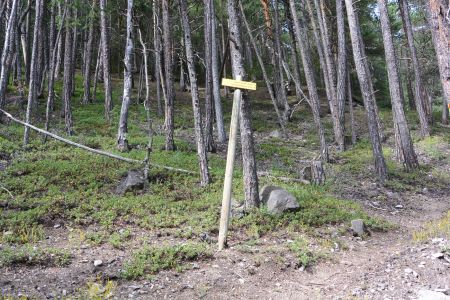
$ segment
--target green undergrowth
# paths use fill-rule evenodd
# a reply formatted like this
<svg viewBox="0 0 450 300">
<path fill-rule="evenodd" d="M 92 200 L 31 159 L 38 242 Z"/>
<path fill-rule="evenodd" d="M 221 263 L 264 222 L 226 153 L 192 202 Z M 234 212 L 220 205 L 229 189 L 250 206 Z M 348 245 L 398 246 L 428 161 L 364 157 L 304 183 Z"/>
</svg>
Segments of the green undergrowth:
<svg viewBox="0 0 450 300">
<path fill-rule="evenodd" d="M 388 171 L 388 179 L 385 181 L 384 186 L 394 191 L 419 191 L 424 188 L 429 188 L 433 189 L 442 188 L 446 188 L 450 183 L 450 177 L 445 171 L 434 165 L 421 163 L 418 168 L 408 171 L 395 159 L 393 149 L 384 144 L 383 151 Z M 341 182 L 340 175 L 344 174 L 356 184 L 363 180 L 372 181 L 376 181 L 374 177 L 372 149 L 370 142 L 366 139 L 359 142 L 351 148 L 337 156 L 337 163 L 332 166 L 336 173 L 334 182 L 338 184 Z M 426 138 L 417 142 L 417 148 L 423 149 L 429 157 L 440 160 L 448 158 L 447 154 L 449 151 L 448 145 L 443 142 L 446 136 L 434 136 L 436 137 Z"/>
<path fill-rule="evenodd" d="M 19 264 L 28 265 L 53 266 L 63 267 L 69 265 L 73 256 L 67 251 L 63 249 L 53 248 L 44 248 L 34 247 L 30 245 L 17 246 L 19 247 L 11 246 L 5 246 L 1 248 L 0 253 L 0 267 L 15 265 Z"/>
<path fill-rule="evenodd" d="M 188 267 L 187 262 L 194 261 L 211 257 L 212 255 L 206 244 L 198 243 L 187 243 L 174 246 L 145 246 L 134 254 L 130 260 L 124 265 L 124 268 L 121 274 L 124 279 L 135 279 L 147 275 L 154 274 L 162 270 L 171 270 L 182 271 Z"/>
<path fill-rule="evenodd" d="M 162 247 L 146 246 L 138 251 L 128 263 L 123 274 L 124 278 L 135 278 L 167 269 L 176 269 L 185 265 L 185 261 L 205 257 L 212 246 L 195 243 L 203 232 L 209 233 L 213 238 L 217 235 L 225 165 L 223 154 L 209 154 L 209 161 L 212 183 L 206 187 L 199 186 L 199 176 L 169 171 L 154 167 L 150 171 L 150 183 L 147 191 L 117 195 L 114 190 L 127 171 L 140 168 L 139 164 L 132 164 L 101 156 L 49 139 L 44 144 L 40 135 L 33 133 L 27 149 L 22 148 L 23 127 L 13 124 L 0 127 L 0 161 L 9 161 L 9 166 L 0 176 L 0 191 L 0 232 L 5 233 L 0 238 L 9 247 L 31 244 L 43 239 L 45 230 L 62 221 L 67 227 L 80 229 L 80 240 L 95 246 L 107 243 L 122 250 L 135 237 L 129 232 L 117 233 L 125 225 L 139 230 L 163 233 L 190 243 Z M 293 193 L 301 205 L 298 211 L 275 216 L 268 213 L 263 206 L 231 221 L 230 233 L 240 237 L 244 243 L 284 229 L 294 236 L 299 233 L 311 235 L 318 228 L 347 224 L 353 219 L 363 219 L 371 230 L 385 230 L 391 228 L 387 222 L 367 215 L 359 204 L 332 196 L 334 187 L 344 181 L 376 180 L 373 172 L 369 171 L 373 163 L 371 147 L 368 140 L 363 139 L 353 147 L 338 155 L 334 164 L 324 166 L 334 172 L 325 186 L 310 186 L 294 182 L 286 183 L 273 178 L 260 177 L 260 187 L 266 184 L 278 185 Z M 292 137 L 290 141 L 267 136 L 277 128 L 269 99 L 253 97 L 253 125 L 256 131 L 256 154 L 259 169 L 267 171 L 274 176 L 298 177 L 301 160 L 317 158 L 318 144 L 316 128 L 307 107 L 301 107 L 294 113 L 293 120 L 287 126 Z M 116 151 L 115 139 L 120 108 L 120 83 L 115 86 L 113 96 L 115 104 L 110 125 L 104 118 L 102 94 L 99 90 L 96 103 L 83 106 L 78 101 L 81 97 L 81 78 L 77 76 L 77 88 L 73 102 L 74 136 L 68 138 L 78 143 L 138 160 L 145 159 L 147 139 L 143 104 L 133 103 L 130 108 L 128 140 L 132 148 L 127 154 Z M 192 128 L 192 106 L 187 94 L 177 95 L 175 130 L 177 151 L 164 151 L 163 117 L 155 114 L 155 102 L 152 111 L 155 133 L 151 163 L 197 171 L 198 165 Z M 428 174 L 432 172 L 444 178 L 444 174 L 425 166 L 413 172 L 405 172 L 401 165 L 393 161 L 390 149 L 384 147 L 390 176 L 386 184 L 394 190 L 411 190 L 429 184 Z M 291 247 L 302 265 L 308 265 L 316 259 L 315 254 L 308 252 L 304 242 L 296 241 Z M 238 201 L 243 199 L 243 178 L 241 165 L 236 164 L 233 186 L 233 197 Z M 51 131 L 64 136 L 64 122 L 59 116 L 58 106 L 52 118 Z M 231 100 L 224 100 L 225 123 L 229 124 Z M 436 141 L 431 139 L 419 142 L 432 154 Z M 332 124 L 328 119 L 324 124 L 328 142 L 332 134 Z M 439 143 L 447 141 L 445 135 L 440 135 Z M 12 111 L 21 118 L 17 108 L 11 107 Z M 45 105 L 39 105 L 41 116 Z M 381 110 L 388 120 L 389 115 L 385 110 Z M 42 119 L 36 125 L 42 127 Z M 89 231 L 92 225 L 97 231 Z M 362 108 L 358 113 L 364 114 Z"/>
</svg>

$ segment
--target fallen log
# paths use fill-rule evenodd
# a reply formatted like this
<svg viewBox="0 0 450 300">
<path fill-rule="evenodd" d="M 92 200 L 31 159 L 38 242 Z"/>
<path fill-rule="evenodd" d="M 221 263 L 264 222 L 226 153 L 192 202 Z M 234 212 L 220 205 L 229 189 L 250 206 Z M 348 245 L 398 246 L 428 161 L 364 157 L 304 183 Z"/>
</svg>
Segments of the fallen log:
<svg viewBox="0 0 450 300">
<path fill-rule="evenodd" d="M 137 160 L 129 158 L 124 157 L 119 155 L 96 149 L 91 148 L 84 145 L 80 144 L 59 136 L 55 134 L 42 129 L 13 117 L 11 114 L 1 109 L 0 108 L 0 112 L 6 115 L 6 117 L 15 122 L 29 128 L 34 130 L 40 133 L 53 138 L 62 142 L 85 150 L 96 154 L 105 156 L 130 163 L 146 164 L 146 160 Z M 188 170 L 166 166 L 152 163 L 148 165 L 158 168 L 160 168 L 172 171 L 190 174 L 197 174 L 195 172 Z"/>
</svg>

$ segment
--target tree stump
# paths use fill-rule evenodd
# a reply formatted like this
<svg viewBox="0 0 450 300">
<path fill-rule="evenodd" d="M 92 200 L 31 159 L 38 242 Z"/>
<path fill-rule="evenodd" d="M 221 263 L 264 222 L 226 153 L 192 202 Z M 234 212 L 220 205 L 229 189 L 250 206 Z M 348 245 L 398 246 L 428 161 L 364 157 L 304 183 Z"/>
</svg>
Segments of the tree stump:
<svg viewBox="0 0 450 300">
<path fill-rule="evenodd" d="M 312 161 L 311 164 L 311 183 L 315 185 L 323 185 L 325 182 L 325 173 L 323 167 L 322 161 Z"/>
</svg>

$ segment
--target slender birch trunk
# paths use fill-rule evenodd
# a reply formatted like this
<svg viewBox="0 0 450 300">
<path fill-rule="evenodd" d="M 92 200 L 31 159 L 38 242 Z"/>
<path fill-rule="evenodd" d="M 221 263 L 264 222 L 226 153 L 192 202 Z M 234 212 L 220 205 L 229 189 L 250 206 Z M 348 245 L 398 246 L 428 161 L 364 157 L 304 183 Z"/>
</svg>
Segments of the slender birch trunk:
<svg viewBox="0 0 450 300">
<path fill-rule="evenodd" d="M 131 97 L 132 87 L 132 81 L 131 77 L 132 67 L 131 59 L 133 48 L 132 32 L 133 28 L 133 23 L 132 19 L 133 11 L 133 0 L 127 0 L 127 21 L 126 26 L 127 30 L 126 39 L 126 44 L 124 62 L 124 82 L 123 97 L 121 109 L 118 129 L 117 142 L 117 148 L 121 151 L 128 151 L 129 149 L 127 137 L 128 127 L 128 111 Z"/>
<path fill-rule="evenodd" d="M 111 122 L 111 116 L 110 114 L 113 106 L 111 93 L 112 93 L 111 81 L 110 66 L 109 34 L 108 26 L 108 22 L 105 10 L 106 8 L 106 0 L 100 0 L 100 8 L 101 38 L 101 42 L 102 52 L 101 50 L 103 73 L 104 88 L 105 98 L 105 117 L 107 121 Z"/>
<path fill-rule="evenodd" d="M 195 64 L 191 38 L 191 30 L 188 17 L 186 0 L 180 0 L 182 24 L 184 35 L 184 42 L 186 54 L 186 60 L 191 88 L 191 92 L 194 120 L 194 124 L 197 147 L 197 154 L 199 162 L 201 182 L 202 185 L 207 185 L 210 181 L 210 176 L 208 168 L 208 163 L 206 149 L 204 142 L 202 122 L 202 117 L 200 108 L 200 104 L 197 81 L 197 76 L 195 68 Z"/>
</svg>

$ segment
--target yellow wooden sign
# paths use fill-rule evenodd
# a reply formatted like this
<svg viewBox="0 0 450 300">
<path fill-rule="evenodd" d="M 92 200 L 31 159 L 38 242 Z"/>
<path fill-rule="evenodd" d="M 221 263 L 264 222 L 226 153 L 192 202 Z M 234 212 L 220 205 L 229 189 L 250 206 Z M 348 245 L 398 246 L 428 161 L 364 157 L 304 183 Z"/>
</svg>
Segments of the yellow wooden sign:
<svg viewBox="0 0 450 300">
<path fill-rule="evenodd" d="M 241 89 L 252 90 L 256 90 L 257 86 L 256 83 L 252 82 L 243 81 L 224 78 L 222 80 L 222 85 L 225 86 Z"/>
</svg>

